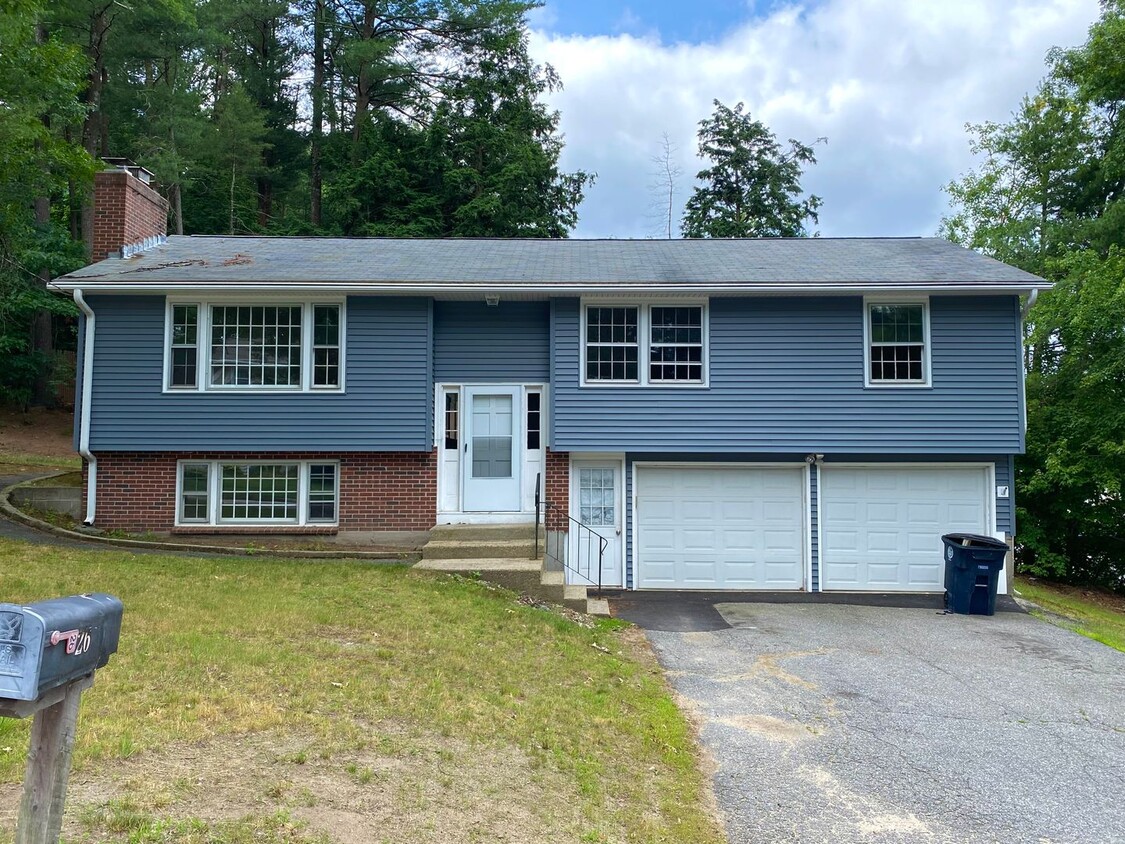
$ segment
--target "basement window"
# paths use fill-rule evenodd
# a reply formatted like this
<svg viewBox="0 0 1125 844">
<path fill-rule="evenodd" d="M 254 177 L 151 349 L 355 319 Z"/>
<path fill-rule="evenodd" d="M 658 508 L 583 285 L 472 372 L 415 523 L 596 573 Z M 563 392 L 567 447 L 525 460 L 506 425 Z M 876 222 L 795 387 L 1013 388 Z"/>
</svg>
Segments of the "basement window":
<svg viewBox="0 0 1125 844">
<path fill-rule="evenodd" d="M 273 462 L 245 461 L 185 462 L 179 463 L 177 524 L 242 525 L 282 525 L 335 524 L 338 517 L 339 466 L 334 462 L 289 461 Z"/>
</svg>

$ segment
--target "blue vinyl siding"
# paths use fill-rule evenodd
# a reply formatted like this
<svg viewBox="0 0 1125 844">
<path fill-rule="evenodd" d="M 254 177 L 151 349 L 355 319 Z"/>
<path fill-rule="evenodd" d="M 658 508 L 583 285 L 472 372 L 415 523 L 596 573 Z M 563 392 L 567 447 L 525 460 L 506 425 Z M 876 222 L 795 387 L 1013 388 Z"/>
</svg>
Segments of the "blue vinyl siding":
<svg viewBox="0 0 1125 844">
<path fill-rule="evenodd" d="M 555 299 L 552 311 L 552 446 L 559 450 L 608 451 L 787 452 L 839 454 L 880 453 L 992 454 L 1017 452 L 1022 448 L 1018 311 L 1015 296 L 931 296 L 932 388 L 864 388 L 863 301 L 861 297 L 713 298 L 710 303 L 709 387 L 580 387 L 580 307 L 578 299 Z"/>
<path fill-rule="evenodd" d="M 547 302 L 501 302 L 492 308 L 481 302 L 439 301 L 434 303 L 434 378 L 439 381 L 456 381 L 547 382 L 550 374 L 549 353 L 549 306 Z"/>
<path fill-rule="evenodd" d="M 681 453 L 628 453 L 626 457 L 625 478 L 625 588 L 634 589 L 635 572 L 634 568 L 633 479 L 635 462 L 662 462 L 681 463 L 702 462 L 725 463 L 800 463 L 806 455 L 793 453 L 729 454 L 693 454 Z M 875 463 L 919 463 L 935 462 L 944 464 L 994 462 L 996 485 L 1009 485 L 1011 491 L 1009 499 L 996 499 L 997 531 L 1014 534 L 1013 455 L 986 456 L 967 454 L 957 456 L 945 455 L 904 455 L 862 454 L 849 457 L 846 462 Z M 810 488 L 811 500 L 807 503 L 811 529 L 812 573 L 810 591 L 820 591 L 820 573 L 818 525 L 819 513 L 819 467 L 813 466 L 810 475 Z"/>
<path fill-rule="evenodd" d="M 348 297 L 346 319 L 346 393 L 271 394 L 204 392 L 162 392 L 165 298 L 158 296 L 100 296 L 87 298 L 96 316 L 95 359 L 91 442 L 93 451 L 214 450 L 284 451 L 289 450 L 428 451 L 432 446 L 432 364 L 431 301 L 421 298 Z"/>
</svg>

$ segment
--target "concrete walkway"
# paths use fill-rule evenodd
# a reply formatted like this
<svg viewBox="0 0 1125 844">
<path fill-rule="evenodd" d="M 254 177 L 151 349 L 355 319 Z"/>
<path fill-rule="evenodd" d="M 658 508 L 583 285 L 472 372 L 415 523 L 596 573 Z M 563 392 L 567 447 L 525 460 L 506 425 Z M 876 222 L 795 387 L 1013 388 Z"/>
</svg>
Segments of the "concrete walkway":
<svg viewBox="0 0 1125 844">
<path fill-rule="evenodd" d="M 1020 613 L 999 613 L 993 617 L 945 615 L 933 610 L 839 605 L 715 604 L 729 628 L 698 632 L 646 631 L 672 683 L 701 726 L 702 741 L 715 760 L 714 787 L 732 844 L 802 843 L 983 842 L 1058 844 L 1062 842 L 1125 842 L 1122 784 L 1125 780 L 1125 654 Z"/>
</svg>

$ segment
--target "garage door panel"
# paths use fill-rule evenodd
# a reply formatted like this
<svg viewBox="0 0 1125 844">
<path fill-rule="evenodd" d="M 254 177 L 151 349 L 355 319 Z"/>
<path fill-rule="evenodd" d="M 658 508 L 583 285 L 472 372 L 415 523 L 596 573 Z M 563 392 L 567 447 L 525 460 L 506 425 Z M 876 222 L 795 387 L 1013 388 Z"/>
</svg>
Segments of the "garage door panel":
<svg viewBox="0 0 1125 844">
<path fill-rule="evenodd" d="M 937 525 L 941 517 L 939 506 L 933 503 L 927 502 L 907 502 L 906 509 L 907 518 L 912 525 Z"/>
<path fill-rule="evenodd" d="M 980 520 L 977 509 L 969 505 L 958 505 L 954 504 L 949 507 L 947 515 L 948 522 L 954 526 L 944 532 L 953 530 L 960 531 L 965 531 L 969 530 L 969 525 L 974 525 L 979 524 Z M 978 527 L 975 532 L 982 532 Z"/>
<path fill-rule="evenodd" d="M 750 589 L 797 589 L 803 584 L 805 515 L 803 472 L 799 469 L 755 467 L 637 467 L 636 483 L 637 515 L 635 527 L 637 583 L 640 588 Z"/>
<path fill-rule="evenodd" d="M 897 550 L 899 542 L 899 538 L 898 533 L 878 530 L 868 531 L 867 538 L 867 550 L 872 553 L 887 552 L 894 554 Z"/>
<path fill-rule="evenodd" d="M 944 576 L 940 536 L 950 531 L 991 532 L 987 522 L 987 475 L 985 469 L 976 467 L 824 467 L 820 478 L 821 552 L 822 588 L 831 590 L 942 591 Z"/>
</svg>

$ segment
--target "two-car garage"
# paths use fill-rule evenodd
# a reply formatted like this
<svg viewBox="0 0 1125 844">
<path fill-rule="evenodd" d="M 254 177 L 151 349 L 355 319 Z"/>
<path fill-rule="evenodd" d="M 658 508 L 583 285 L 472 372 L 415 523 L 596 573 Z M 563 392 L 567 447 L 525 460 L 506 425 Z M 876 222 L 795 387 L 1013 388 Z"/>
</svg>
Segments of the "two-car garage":
<svg viewBox="0 0 1125 844">
<path fill-rule="evenodd" d="M 989 495 L 993 470 L 990 464 L 929 465 L 921 464 L 850 465 L 829 463 L 811 469 L 802 464 L 717 464 L 679 465 L 635 463 L 634 468 L 634 585 L 641 589 L 752 590 L 808 590 L 816 565 L 821 591 L 938 592 L 944 588 L 940 536 L 952 530 L 992 534 L 994 517 Z"/>
</svg>

